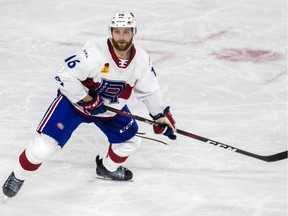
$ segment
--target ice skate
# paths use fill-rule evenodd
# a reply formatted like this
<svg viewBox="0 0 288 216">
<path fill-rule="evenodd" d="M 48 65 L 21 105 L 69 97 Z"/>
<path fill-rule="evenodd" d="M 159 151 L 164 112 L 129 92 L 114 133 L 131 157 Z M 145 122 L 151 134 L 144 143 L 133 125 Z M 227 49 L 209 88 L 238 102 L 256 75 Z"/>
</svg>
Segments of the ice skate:
<svg viewBox="0 0 288 216">
<path fill-rule="evenodd" d="M 97 155 L 96 160 L 96 174 L 101 177 L 105 179 L 109 179 L 119 181 L 130 181 L 133 177 L 133 175 L 131 171 L 126 168 L 122 166 L 119 166 L 116 171 L 112 172 L 108 171 L 103 165 L 102 163 L 102 159 L 100 159 L 99 155 Z"/>
<path fill-rule="evenodd" d="M 3 194 L 7 197 L 11 198 L 15 196 L 18 192 L 22 186 L 24 182 L 24 180 L 20 180 L 15 177 L 14 172 L 12 172 L 9 176 L 8 178 L 2 187 Z"/>
</svg>

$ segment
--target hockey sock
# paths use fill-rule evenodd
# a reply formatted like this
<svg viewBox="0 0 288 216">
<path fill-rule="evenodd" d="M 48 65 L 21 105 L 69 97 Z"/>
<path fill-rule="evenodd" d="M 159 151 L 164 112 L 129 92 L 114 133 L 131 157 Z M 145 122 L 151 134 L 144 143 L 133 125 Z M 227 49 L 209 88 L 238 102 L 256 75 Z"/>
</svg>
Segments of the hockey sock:
<svg viewBox="0 0 288 216">
<path fill-rule="evenodd" d="M 103 157 L 103 164 L 106 169 L 112 172 L 116 170 L 119 166 L 120 164 L 125 162 L 130 154 L 133 152 L 140 146 L 141 140 L 139 137 L 134 136 L 134 137 L 127 141 L 123 143 L 115 144 L 110 144 L 107 155 L 104 159 Z"/>
<path fill-rule="evenodd" d="M 21 154 L 19 157 L 19 160 L 16 167 L 14 171 L 15 177 L 21 180 L 24 180 L 40 167 L 43 161 L 44 161 L 52 155 L 58 149 L 60 149 L 60 147 L 57 142 L 57 141 L 50 137 L 44 134 L 40 134 L 42 135 L 37 135 L 34 139 Z"/>
<path fill-rule="evenodd" d="M 19 157 L 19 160 L 17 165 L 14 171 L 15 176 L 17 179 L 24 180 L 40 167 L 42 163 L 33 163 L 29 161 L 26 154 L 26 150 L 24 150 Z"/>
<path fill-rule="evenodd" d="M 113 150 L 112 146 L 114 145 L 110 144 L 107 155 L 103 160 L 103 164 L 106 169 L 111 172 L 115 171 L 119 166 L 119 164 L 125 162 L 128 157 L 128 155 L 119 155 L 119 153 L 115 153 Z"/>
</svg>

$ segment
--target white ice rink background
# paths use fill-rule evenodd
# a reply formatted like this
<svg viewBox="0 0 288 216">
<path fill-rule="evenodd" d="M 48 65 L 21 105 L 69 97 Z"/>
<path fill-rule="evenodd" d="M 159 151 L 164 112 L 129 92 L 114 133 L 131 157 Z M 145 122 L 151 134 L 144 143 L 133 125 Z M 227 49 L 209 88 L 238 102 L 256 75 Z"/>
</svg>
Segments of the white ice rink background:
<svg viewBox="0 0 288 216">
<path fill-rule="evenodd" d="M 144 0 L 140 1 L 94 0 L 46 0 L 0 0 L 0 7 L 0 97 L 0 180 L 1 186 L 14 167 L 19 155 L 34 136 L 36 128 L 50 102 L 54 99 L 56 91 L 52 73 L 58 61 L 78 51 L 87 40 L 93 38 L 104 38 L 108 36 L 107 24 L 114 11 L 121 9 L 133 11 L 139 24 L 135 42 L 147 50 L 153 60 L 162 88 L 162 93 L 177 122 L 178 128 L 261 155 L 275 154 L 287 149 L 287 2 L 283 0 Z M 164 137 L 154 135 L 151 126 L 140 122 L 140 131 L 149 136 L 168 142 L 168 146 L 144 139 L 140 148 L 128 159 L 126 166 L 134 172 L 134 182 L 120 183 L 96 179 L 94 159 L 97 154 L 105 156 L 108 146 L 105 137 L 92 125 L 82 125 L 74 134 L 63 150 L 43 164 L 39 170 L 25 182 L 17 197 L 0 204 L 0 216 L 7 216 L 178 216 L 287 216 L 287 160 L 269 163 L 232 152 L 180 135 L 174 143 Z M 134 114 L 149 118 L 146 108 L 134 98 L 129 105 Z"/>
</svg>

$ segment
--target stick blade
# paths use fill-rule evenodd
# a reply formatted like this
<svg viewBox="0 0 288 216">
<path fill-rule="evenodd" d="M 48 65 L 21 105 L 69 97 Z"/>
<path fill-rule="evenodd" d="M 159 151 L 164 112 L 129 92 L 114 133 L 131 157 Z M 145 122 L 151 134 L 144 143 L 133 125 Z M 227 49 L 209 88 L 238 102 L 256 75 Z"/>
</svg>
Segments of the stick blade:
<svg viewBox="0 0 288 216">
<path fill-rule="evenodd" d="M 264 156 L 263 159 L 264 160 L 268 162 L 273 162 L 285 159 L 287 159 L 287 151 L 283 151 L 285 152 L 280 152 L 280 153 L 268 156 Z"/>
</svg>

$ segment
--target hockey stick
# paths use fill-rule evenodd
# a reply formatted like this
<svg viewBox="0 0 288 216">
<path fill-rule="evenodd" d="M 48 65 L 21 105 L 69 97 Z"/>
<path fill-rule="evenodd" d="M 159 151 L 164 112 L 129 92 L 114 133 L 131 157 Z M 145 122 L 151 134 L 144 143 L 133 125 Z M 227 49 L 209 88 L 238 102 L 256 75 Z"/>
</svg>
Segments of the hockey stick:
<svg viewBox="0 0 288 216">
<path fill-rule="evenodd" d="M 209 144 L 225 149 L 229 151 L 235 152 L 254 158 L 264 161 L 269 162 L 279 161 L 280 160 L 287 159 L 287 150 L 276 154 L 270 155 L 265 156 L 256 154 L 246 151 L 240 149 L 220 142 L 216 141 L 190 133 L 180 129 L 177 129 L 176 132 L 177 133 L 206 143 Z M 143 117 L 131 114 L 105 105 L 105 108 L 110 111 L 130 118 L 144 122 L 151 125 L 160 125 L 154 121 L 147 119 Z"/>
</svg>

